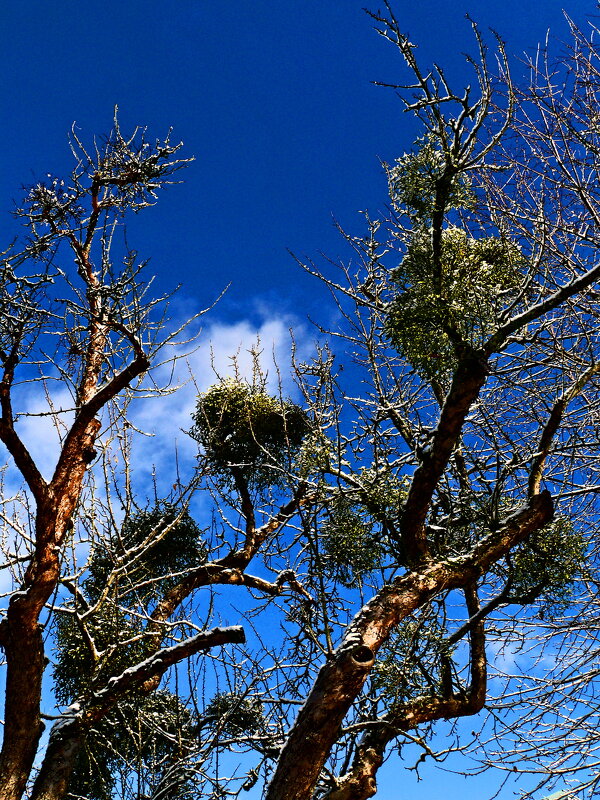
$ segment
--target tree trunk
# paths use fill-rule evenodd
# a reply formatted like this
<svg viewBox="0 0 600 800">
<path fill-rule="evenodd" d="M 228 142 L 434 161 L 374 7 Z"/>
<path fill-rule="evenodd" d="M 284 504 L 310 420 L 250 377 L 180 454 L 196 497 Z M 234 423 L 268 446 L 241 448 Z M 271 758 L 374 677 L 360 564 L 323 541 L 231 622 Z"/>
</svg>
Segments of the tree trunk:
<svg viewBox="0 0 600 800">
<path fill-rule="evenodd" d="M 0 754 L 0 795 L 3 800 L 21 800 L 35 757 L 40 737 L 44 728 L 40 715 L 41 690 L 44 665 L 44 656 L 42 632 L 36 620 L 33 625 L 22 622 L 18 604 L 11 602 L 4 625 L 4 645 L 7 657 L 5 720 L 2 750 Z"/>
<path fill-rule="evenodd" d="M 62 800 L 67 792 L 69 784 L 83 740 L 83 735 L 78 720 L 71 720 L 67 722 L 58 722 L 53 728 L 42 766 L 36 778 L 31 795 L 31 800 Z"/>
<path fill-rule="evenodd" d="M 333 658 L 321 668 L 314 687 L 295 723 L 293 731 L 281 754 L 279 765 L 267 795 L 267 800 L 304 800 L 310 796 L 329 752 L 329 743 L 335 741 L 344 717 L 363 684 L 374 662 L 374 652 L 365 645 L 351 645 L 340 649 Z M 327 742 L 326 750 L 322 745 Z"/>
</svg>

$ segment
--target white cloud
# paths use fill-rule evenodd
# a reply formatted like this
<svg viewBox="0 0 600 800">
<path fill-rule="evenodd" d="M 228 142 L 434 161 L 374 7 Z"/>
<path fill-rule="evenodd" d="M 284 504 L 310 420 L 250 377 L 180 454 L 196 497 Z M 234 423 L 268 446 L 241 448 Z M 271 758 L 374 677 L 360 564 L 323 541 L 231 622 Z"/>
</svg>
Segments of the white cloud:
<svg viewBox="0 0 600 800">
<path fill-rule="evenodd" d="M 297 352 L 301 355 L 309 351 L 311 344 L 303 327 L 288 317 L 274 315 L 262 319 L 258 325 L 244 319 L 232 324 L 217 322 L 204 328 L 200 336 L 200 347 L 176 363 L 174 373 L 171 364 L 166 364 L 154 370 L 152 376 L 156 383 L 179 385 L 177 391 L 162 397 L 142 398 L 133 403 L 130 414 L 133 425 L 151 436 L 136 437 L 133 459 L 139 476 L 141 469 L 148 478 L 153 467 L 158 479 L 166 485 L 174 481 L 176 473 L 175 459 L 187 473 L 193 465 L 198 446 L 184 432 L 191 427 L 191 416 L 195 407 L 198 392 L 202 392 L 223 377 L 238 375 L 243 378 L 252 379 L 254 352 L 260 352 L 259 362 L 270 391 L 292 396 L 297 392 L 290 374 L 292 337 L 289 329 L 294 326 L 294 336 Z"/>
<path fill-rule="evenodd" d="M 297 390 L 291 377 L 291 340 L 290 328 L 293 327 L 298 356 L 306 357 L 313 345 L 303 325 L 285 315 L 265 316 L 256 324 L 248 320 L 241 320 L 231 324 L 215 322 L 204 328 L 199 337 L 199 347 L 174 365 L 166 363 L 152 370 L 152 378 L 156 385 L 179 385 L 178 390 L 163 396 L 141 397 L 132 401 L 128 416 L 135 427 L 148 435 L 133 434 L 132 466 L 131 473 L 135 491 L 140 502 L 154 493 L 153 480 L 160 495 L 166 496 L 177 477 L 177 463 L 181 471 L 181 479 L 185 483 L 193 472 L 198 445 L 184 432 L 192 426 L 191 416 L 195 406 L 198 392 L 204 391 L 221 377 L 237 375 L 251 380 L 253 367 L 253 351 L 260 350 L 260 364 L 271 392 L 293 397 Z M 19 415 L 18 431 L 45 479 L 51 479 L 60 451 L 60 439 L 55 420 L 49 413 L 48 400 L 40 383 L 27 385 L 15 393 L 14 406 Z M 72 399 L 66 387 L 55 385 L 52 395 L 52 405 L 62 425 L 61 434 L 65 434 L 72 420 Z M 15 495 L 24 483 L 5 450 L 0 456 L 0 467 L 5 462 L 8 467 L 4 475 L 4 497 Z M 100 463 L 91 468 L 97 472 L 96 498 L 106 499 Z M 175 351 L 178 356 L 183 356 L 183 350 Z"/>
</svg>

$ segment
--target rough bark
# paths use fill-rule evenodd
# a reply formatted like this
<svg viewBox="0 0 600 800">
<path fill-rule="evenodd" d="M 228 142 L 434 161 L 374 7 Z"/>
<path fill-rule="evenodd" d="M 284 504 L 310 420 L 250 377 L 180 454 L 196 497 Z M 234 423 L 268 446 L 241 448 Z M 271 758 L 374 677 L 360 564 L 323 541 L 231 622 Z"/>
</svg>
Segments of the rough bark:
<svg viewBox="0 0 600 800">
<path fill-rule="evenodd" d="M 468 585 L 464 590 L 471 622 L 463 628 L 470 630 L 470 651 L 471 681 L 467 690 L 455 693 L 451 691 L 447 697 L 427 696 L 418 697 L 413 700 L 393 707 L 380 719 L 374 721 L 359 742 L 350 771 L 337 780 L 337 785 L 327 793 L 326 800 L 367 800 L 377 793 L 377 771 L 383 763 L 386 747 L 403 731 L 413 729 L 424 723 L 440 719 L 449 719 L 476 714 L 484 707 L 487 683 L 487 667 L 483 618 L 476 619 L 480 609 L 476 588 Z M 451 637 L 448 644 L 458 641 L 460 630 L 459 635 Z"/>
<path fill-rule="evenodd" d="M 322 667 L 311 691 L 294 724 L 280 756 L 276 771 L 266 796 L 268 800 L 309 800 L 345 716 L 361 690 L 373 663 L 375 654 L 399 622 L 439 593 L 471 584 L 486 571 L 489 566 L 518 543 L 552 520 L 553 506 L 549 493 L 545 491 L 531 499 L 524 507 L 507 519 L 500 530 L 488 535 L 466 556 L 436 563 L 418 573 L 414 572 L 400 578 L 384 588 L 359 612 L 350 625 L 340 647 Z M 352 658 L 353 653 L 369 653 L 369 657 Z"/>
</svg>

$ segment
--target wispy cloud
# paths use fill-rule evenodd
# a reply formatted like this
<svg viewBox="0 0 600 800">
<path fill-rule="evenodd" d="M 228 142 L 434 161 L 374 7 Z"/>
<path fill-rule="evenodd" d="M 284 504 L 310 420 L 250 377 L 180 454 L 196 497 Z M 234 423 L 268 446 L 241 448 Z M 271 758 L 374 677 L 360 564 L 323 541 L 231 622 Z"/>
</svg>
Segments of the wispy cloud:
<svg viewBox="0 0 600 800">
<path fill-rule="evenodd" d="M 230 324 L 216 321 L 203 329 L 197 349 L 178 361 L 174 367 L 167 363 L 154 370 L 152 376 L 157 385 L 169 383 L 180 388 L 162 397 L 142 398 L 132 404 L 131 419 L 135 427 L 149 435 L 136 437 L 133 456 L 139 478 L 141 469 L 147 478 L 152 471 L 166 483 L 173 482 L 176 473 L 175 464 L 176 457 L 180 467 L 189 469 L 194 462 L 197 446 L 185 432 L 191 427 L 191 417 L 196 404 L 198 393 L 204 391 L 221 378 L 237 375 L 248 380 L 252 378 L 255 354 L 259 353 L 259 362 L 270 392 L 293 396 L 296 391 L 291 375 L 291 348 L 292 340 L 290 329 L 294 328 L 294 339 L 298 354 L 305 355 L 310 350 L 311 341 L 304 327 L 289 316 L 264 316 L 256 325 L 247 319 Z"/>
<path fill-rule="evenodd" d="M 198 393 L 204 391 L 221 378 L 236 375 L 251 380 L 256 351 L 260 353 L 259 361 L 270 392 L 293 396 L 296 391 L 291 375 L 291 328 L 293 327 L 297 353 L 305 358 L 311 348 L 311 338 L 303 326 L 288 316 L 274 314 L 260 317 L 257 323 L 242 319 L 230 325 L 219 320 L 204 327 L 199 339 L 199 346 L 186 355 L 181 349 L 173 352 L 181 358 L 174 365 L 166 362 L 152 370 L 152 381 L 158 386 L 170 384 L 175 390 L 162 396 L 143 396 L 133 400 L 129 409 L 129 417 L 134 427 L 144 434 L 132 434 L 131 473 L 137 501 L 142 503 L 156 491 L 165 497 L 177 478 L 178 466 L 184 483 L 193 474 L 198 446 L 185 432 L 192 426 L 191 416 L 195 407 Z M 27 385 L 15 396 L 15 409 L 19 412 L 18 430 L 43 476 L 48 479 L 52 476 L 60 451 L 60 434 L 65 435 L 73 416 L 72 398 L 65 387 L 55 386 L 51 401 L 54 411 L 59 412 L 56 419 L 51 415 L 47 396 L 40 383 Z M 24 483 L 5 450 L 0 455 L 0 466 L 5 465 L 3 493 L 5 498 L 16 495 Z M 106 500 L 101 463 L 97 462 L 92 468 L 96 475 L 95 499 Z M 16 541 L 14 533 L 9 531 L 5 547 L 12 549 Z M 119 482 L 119 456 L 115 453 L 116 478 Z M 0 580 L 0 591 L 6 584 Z M 57 418 L 61 424 L 57 429 Z"/>
</svg>

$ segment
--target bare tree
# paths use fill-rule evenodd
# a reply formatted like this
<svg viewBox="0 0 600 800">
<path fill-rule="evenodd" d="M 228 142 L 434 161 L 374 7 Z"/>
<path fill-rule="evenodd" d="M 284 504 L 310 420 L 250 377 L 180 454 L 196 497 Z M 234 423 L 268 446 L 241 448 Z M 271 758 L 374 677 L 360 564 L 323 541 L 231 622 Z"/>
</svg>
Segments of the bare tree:
<svg viewBox="0 0 600 800">
<path fill-rule="evenodd" d="M 558 456 L 569 451 L 565 435 L 559 432 L 553 461 L 543 465 L 553 475 L 555 503 L 569 515 L 586 540 L 586 570 L 581 574 L 569 607 L 559 607 L 556 614 L 523 618 L 512 640 L 536 642 L 528 672 L 518 677 L 510 668 L 504 669 L 507 691 L 489 703 L 494 724 L 483 728 L 479 754 L 487 765 L 498 758 L 498 739 L 503 742 L 503 769 L 539 776 L 535 788 L 559 785 L 565 796 L 594 796 L 598 785 L 597 689 L 597 513 L 598 469 L 595 457 L 598 440 L 597 386 L 592 378 L 577 398 L 570 393 L 566 377 L 548 373 L 559 399 L 554 414 L 553 428 L 570 416 L 573 436 L 588 453 L 566 469 Z M 571 38 L 558 59 L 546 44 L 528 64 L 530 84 L 518 93 L 512 134 L 498 153 L 498 165 L 510 163 L 511 173 L 508 183 L 500 174 L 485 183 L 495 223 L 507 226 L 515 238 L 528 242 L 556 286 L 594 266 L 598 251 L 598 164 L 599 146 L 597 118 L 599 79 L 596 23 L 591 18 L 582 29 L 567 17 Z M 569 301 L 568 316 L 552 315 L 536 335 L 538 343 L 544 342 L 545 359 L 560 354 L 573 386 L 597 371 L 597 290 L 593 288 Z"/>
<path fill-rule="evenodd" d="M 75 171 L 65 186 L 54 178 L 32 188 L 19 212 L 30 231 L 26 246 L 3 255 L 0 436 L 28 487 L 20 493 L 7 481 L 3 507 L 3 544 L 14 583 L 0 629 L 7 676 L 0 787 L 8 799 L 224 797 L 264 784 L 267 800 L 360 800 L 376 794 L 378 770 L 391 749 L 416 745 L 425 757 L 441 757 L 431 736 L 437 722 L 501 709 L 512 734 L 542 737 L 527 755 L 543 781 L 573 769 L 593 769 L 596 740 L 588 730 L 589 709 L 577 706 L 593 697 L 597 670 L 588 668 L 572 620 L 584 607 L 593 621 L 595 500 L 598 473 L 597 192 L 596 58 L 593 41 L 573 27 L 574 47 L 562 63 L 535 60 L 529 90 L 513 87 L 503 44 L 498 40 L 494 77 L 485 45 L 475 25 L 474 88 L 453 92 L 442 69 L 424 70 L 388 4 L 386 14 L 371 14 L 380 35 L 398 49 L 411 78 L 394 89 L 423 128 L 415 147 L 387 168 L 391 206 L 381 220 L 367 216 L 364 236 L 343 235 L 350 251 L 348 263 L 302 266 L 324 283 L 336 302 L 339 326 L 327 331 L 312 361 L 293 361 L 300 399 L 271 391 L 257 364 L 252 378 L 221 377 L 199 397 L 189 433 L 199 444 L 199 458 L 188 479 L 177 473 L 169 496 L 146 501 L 132 487 L 126 403 L 165 344 L 158 304 L 146 298 L 136 256 L 125 247 L 117 270 L 114 245 L 124 212 L 141 209 L 184 163 L 168 140 L 150 147 L 141 131 L 126 141 L 118 128 L 90 154 L 74 136 Z M 36 380 L 61 443 L 52 479 L 46 480 L 19 434 L 21 384 Z M 490 697 L 487 672 L 499 669 L 490 653 L 525 641 L 537 660 L 521 682 L 509 675 L 502 698 Z M 52 629 L 57 652 L 53 672 L 58 712 L 34 769 L 42 731 L 41 682 L 45 670 L 44 627 Z M 213 498 L 212 520 L 196 521 L 192 515 L 198 491 Z M 476 745 L 492 765 L 497 730 L 485 725 Z M 562 735 L 584 731 L 587 748 L 565 758 Z M 579 716 L 553 728 L 548 717 L 564 703 Z M 243 750 L 243 771 L 222 767 L 221 755 Z M 68 409 L 53 399 L 56 383 L 71 393 Z M 560 652 L 561 668 L 548 672 L 541 660 Z M 221 627 L 220 619 L 232 615 L 245 626 Z M 101 464 L 95 484 L 88 465 Z M 459 737 L 447 750 L 471 745 Z M 185 661 L 185 675 L 168 671 Z M 62 266 L 68 251 L 76 269 Z"/>
<path fill-rule="evenodd" d="M 271 800 L 325 796 L 330 799 L 371 797 L 376 791 L 376 774 L 390 743 L 421 742 L 426 756 L 428 723 L 478 713 L 487 700 L 486 618 L 501 609 L 488 633 L 497 643 L 515 635 L 524 615 L 518 610 L 535 602 L 548 619 L 570 607 L 573 583 L 591 552 L 597 478 L 598 346 L 594 287 L 598 279 L 596 72 L 595 44 L 574 29 L 575 43 L 566 64 L 533 63 L 534 85 L 524 93 L 513 87 L 502 42 L 498 41 L 499 78 L 492 79 L 483 42 L 475 26 L 480 58 L 472 62 L 478 90 L 452 91 L 441 68 L 422 70 L 389 5 L 386 15 L 372 14 L 380 34 L 398 48 L 413 77 L 409 85 L 395 86 L 406 106 L 422 123 L 423 135 L 413 150 L 388 168 L 392 212 L 384 222 L 369 220 L 364 238 L 346 237 L 355 255 L 336 275 L 310 264 L 305 267 L 326 282 L 338 304 L 342 326 L 329 334 L 342 341 L 355 364 L 334 376 L 328 358 L 301 370 L 307 398 L 314 405 L 327 393 L 334 437 L 321 465 L 332 495 L 311 521 L 315 551 L 344 584 L 357 586 L 359 598 L 327 588 L 320 595 L 322 664 L 288 734 L 266 796 Z M 551 706 L 546 693 L 531 694 L 547 713 L 560 713 L 561 682 Z M 557 775 L 549 752 L 544 755 L 541 737 L 545 775 Z M 554 738 L 555 759 L 564 758 L 564 741 Z M 540 620 L 528 624 L 535 647 Z M 577 650 L 568 677 L 576 676 Z M 549 679 L 536 668 L 541 686 Z M 586 755 L 578 764 L 595 765 Z"/>
<path fill-rule="evenodd" d="M 281 506 L 268 505 L 260 520 L 250 500 L 250 491 L 272 484 L 279 487 L 307 426 L 305 414 L 295 404 L 269 396 L 261 384 L 224 383 L 201 398 L 192 431 L 206 453 L 185 485 L 175 469 L 170 496 L 150 501 L 134 495 L 130 443 L 134 428 L 127 417 L 131 399 L 162 393 L 147 374 L 164 361 L 167 345 L 178 344 L 182 328 L 170 330 L 164 298 L 152 298 L 137 253 L 128 247 L 123 226 L 126 213 L 143 211 L 189 160 L 178 156 L 181 145 L 167 139 L 151 144 L 142 128 L 124 138 L 116 118 L 110 135 L 87 148 L 74 130 L 70 139 L 76 164 L 67 181 L 51 176 L 30 188 L 15 215 L 25 224 L 25 244 L 5 251 L 2 262 L 0 437 L 12 460 L 2 499 L 2 542 L 7 603 L 0 625 L 6 679 L 2 749 L 0 753 L 0 794 L 5 798 L 110 797 L 115 790 L 127 797 L 150 791 L 157 800 L 181 795 L 205 779 L 204 767 L 219 733 L 209 728 L 215 717 L 222 728 L 244 702 L 217 695 L 199 720 L 162 679 L 172 666 L 223 645 L 244 642 L 242 626 L 208 625 L 215 614 L 194 604 L 197 590 L 218 585 L 242 586 L 269 597 L 303 590 L 290 569 L 271 581 L 244 572 L 258 551 L 308 501 L 308 486 L 300 481 Z M 189 515 L 190 498 L 208 473 L 214 474 L 224 515 L 229 495 L 240 500 L 246 525 L 231 524 L 231 537 L 209 536 Z M 56 462 L 49 465 L 34 457 L 23 433 L 32 417 L 47 421 L 43 436 L 56 439 Z M 42 712 L 42 681 L 47 671 L 53 678 L 58 713 Z M 54 639 L 56 657 L 51 671 L 45 643 L 49 633 Z M 46 720 L 51 722 L 48 740 L 39 749 Z M 196 735 L 208 724 L 206 738 Z"/>
<path fill-rule="evenodd" d="M 31 188 L 16 213 L 27 229 L 25 248 L 6 251 L 2 263 L 1 359 L 2 363 L 0 437 L 25 483 L 27 514 L 23 525 L 9 515 L 9 498 L 5 498 L 8 560 L 3 568 L 13 570 L 16 583 L 0 625 L 0 643 L 6 658 L 5 719 L 0 764 L 0 792 L 4 798 L 21 798 L 26 790 L 43 729 L 40 708 L 43 676 L 47 663 L 44 644 L 45 610 L 62 585 L 72 587 L 64 570 L 64 556 L 78 518 L 86 473 L 97 455 L 102 413 L 118 396 L 134 389 L 148 369 L 153 356 L 165 343 L 156 303 L 146 293 L 136 252 L 121 247 L 120 266 L 113 245 L 124 214 L 153 204 L 156 194 L 188 160 L 178 158 L 179 147 L 168 139 L 150 145 L 141 129 L 125 139 L 116 121 L 111 135 L 88 151 L 73 131 L 71 142 L 76 165 L 67 183 L 51 176 Z M 147 648 L 136 668 L 105 685 L 73 707 L 52 730 L 44 761 L 31 792 L 31 797 L 63 797 L 69 777 L 72 758 L 86 730 L 126 690 L 159 678 L 172 663 L 199 651 L 244 637 L 240 628 L 205 630 L 168 649 Z M 23 386 L 35 381 L 48 401 L 48 419 L 54 422 L 61 442 L 51 478 L 46 479 L 21 436 Z M 54 389 L 58 385 L 62 388 L 61 407 L 53 405 Z"/>
</svg>

